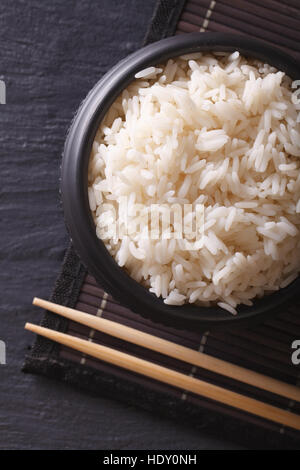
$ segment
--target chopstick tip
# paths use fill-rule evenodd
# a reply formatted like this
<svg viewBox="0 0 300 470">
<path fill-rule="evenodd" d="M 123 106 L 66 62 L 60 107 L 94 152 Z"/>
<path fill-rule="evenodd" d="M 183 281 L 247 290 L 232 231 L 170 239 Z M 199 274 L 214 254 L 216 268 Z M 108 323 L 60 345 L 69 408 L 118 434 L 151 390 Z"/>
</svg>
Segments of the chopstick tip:
<svg viewBox="0 0 300 470">
<path fill-rule="evenodd" d="M 39 334 L 40 328 L 40 326 L 27 322 L 24 327 L 24 329 L 25 329 L 32 332 Z"/>
<path fill-rule="evenodd" d="M 28 330 L 32 330 L 31 329 L 32 324 L 27 322 L 26 321 L 24 328 L 24 329 Z"/>
</svg>

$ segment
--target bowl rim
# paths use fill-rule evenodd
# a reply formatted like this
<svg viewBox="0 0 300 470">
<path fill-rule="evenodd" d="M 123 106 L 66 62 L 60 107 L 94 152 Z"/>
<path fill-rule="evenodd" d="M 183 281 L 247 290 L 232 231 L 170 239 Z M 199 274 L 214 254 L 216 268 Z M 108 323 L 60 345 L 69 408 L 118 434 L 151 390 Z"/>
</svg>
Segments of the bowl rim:
<svg viewBox="0 0 300 470">
<path fill-rule="evenodd" d="M 123 89 L 133 80 L 136 73 L 144 68 L 164 62 L 170 58 L 198 51 L 218 51 L 231 52 L 238 50 L 242 55 L 261 60 L 285 72 L 294 80 L 300 78 L 299 64 L 284 52 L 259 40 L 245 36 L 223 33 L 191 33 L 171 37 L 158 41 L 140 49 L 118 63 L 98 81 L 81 104 L 72 122 L 65 142 L 61 170 L 61 192 L 65 221 L 74 247 L 80 258 L 89 271 L 104 288 L 110 294 L 118 301 L 135 312 L 154 321 L 178 328 L 203 330 L 203 329 L 236 325 L 263 320 L 272 312 L 272 315 L 300 289 L 300 276 L 288 286 L 272 294 L 254 300 L 254 305 L 250 307 L 243 305 L 238 306 L 238 315 L 235 316 L 217 306 L 205 307 L 186 304 L 179 306 L 166 305 L 146 288 L 130 277 L 124 269 L 119 266 L 110 254 L 102 241 L 97 238 L 94 224 L 88 202 L 88 163 L 94 138 L 101 121 L 111 105 Z"/>
</svg>

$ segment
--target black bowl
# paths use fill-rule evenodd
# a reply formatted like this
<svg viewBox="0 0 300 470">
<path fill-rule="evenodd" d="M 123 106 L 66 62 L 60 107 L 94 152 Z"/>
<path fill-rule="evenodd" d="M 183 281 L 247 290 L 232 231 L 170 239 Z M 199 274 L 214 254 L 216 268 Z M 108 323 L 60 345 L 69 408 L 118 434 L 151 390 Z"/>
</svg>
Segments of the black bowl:
<svg viewBox="0 0 300 470">
<path fill-rule="evenodd" d="M 255 301 L 253 307 L 239 306 L 237 317 L 218 307 L 199 307 L 194 305 L 172 306 L 164 304 L 162 299 L 157 297 L 130 277 L 123 269 L 119 267 L 102 242 L 96 236 L 94 223 L 89 209 L 87 185 L 88 162 L 94 137 L 102 119 L 110 106 L 121 92 L 133 80 L 136 73 L 146 67 L 159 64 L 172 57 L 199 51 L 240 51 L 242 55 L 259 59 L 283 71 L 294 80 L 300 78 L 299 65 L 283 52 L 255 39 L 220 33 L 193 33 L 173 37 L 159 41 L 139 50 L 120 62 L 101 79 L 90 92 L 80 107 L 73 121 L 67 137 L 63 156 L 61 188 L 65 220 L 74 246 L 82 261 L 89 271 L 104 288 L 113 297 L 136 312 L 157 322 L 178 328 L 201 331 L 212 328 L 248 324 L 252 321 L 260 321 L 284 308 L 284 304 L 300 289 L 300 277 L 287 287 Z"/>
</svg>

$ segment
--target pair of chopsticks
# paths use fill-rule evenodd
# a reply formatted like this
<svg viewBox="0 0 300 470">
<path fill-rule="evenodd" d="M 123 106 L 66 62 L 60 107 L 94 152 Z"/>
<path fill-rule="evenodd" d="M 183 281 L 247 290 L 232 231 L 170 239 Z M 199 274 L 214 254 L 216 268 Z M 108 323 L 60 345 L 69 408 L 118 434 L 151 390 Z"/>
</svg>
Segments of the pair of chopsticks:
<svg viewBox="0 0 300 470">
<path fill-rule="evenodd" d="M 99 344 L 45 328 L 26 322 L 25 329 L 91 356 L 117 366 L 207 398 L 253 414 L 288 427 L 300 430 L 300 416 L 277 407 L 209 383 L 170 369 Z M 103 318 L 98 317 L 34 297 L 33 304 L 74 321 L 123 340 L 149 349 L 201 368 L 206 369 L 230 378 L 287 398 L 293 401 L 300 401 L 300 389 L 297 387 L 236 365 L 157 337 Z"/>
</svg>

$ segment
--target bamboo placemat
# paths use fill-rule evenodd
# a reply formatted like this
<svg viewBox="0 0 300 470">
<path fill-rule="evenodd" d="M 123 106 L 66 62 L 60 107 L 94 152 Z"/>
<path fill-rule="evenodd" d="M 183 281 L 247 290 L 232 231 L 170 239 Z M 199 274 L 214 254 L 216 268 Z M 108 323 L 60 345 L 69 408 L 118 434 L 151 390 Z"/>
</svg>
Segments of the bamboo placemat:
<svg viewBox="0 0 300 470">
<path fill-rule="evenodd" d="M 181 15 L 176 32 L 178 34 L 198 31 L 223 32 L 236 33 L 256 37 L 276 46 L 281 48 L 298 59 L 300 58 L 300 5 L 298 0 L 227 0 L 188 0 Z"/>
<path fill-rule="evenodd" d="M 33 349 L 24 366 L 25 371 L 40 373 L 67 381 L 92 392 L 102 394 L 132 403 L 152 411 L 188 421 L 222 437 L 231 431 L 231 438 L 250 447 L 296 447 L 300 437 L 299 433 L 254 416 L 174 388 L 85 356 L 67 348 L 56 345 L 42 338 L 38 338 Z M 300 384 L 300 369 L 291 363 L 292 341 L 300 338 L 300 298 L 294 299 L 285 311 L 260 326 L 223 332 L 203 332 L 198 334 L 174 329 L 153 323 L 132 312 L 118 303 L 101 288 L 82 266 L 71 246 L 66 255 L 61 273 L 57 281 L 51 300 L 96 315 L 124 324 L 245 367 L 295 385 Z M 255 36 L 281 47 L 299 60 L 300 54 L 300 6 L 298 0 L 283 1 L 271 0 L 228 0 L 216 1 L 204 0 L 182 1 L 160 0 L 146 38 L 146 43 L 169 35 L 197 31 L 224 31 Z M 205 380 L 296 413 L 300 413 L 300 404 L 256 388 L 161 355 L 65 320 L 46 312 L 43 325 L 103 344 Z"/>
</svg>

